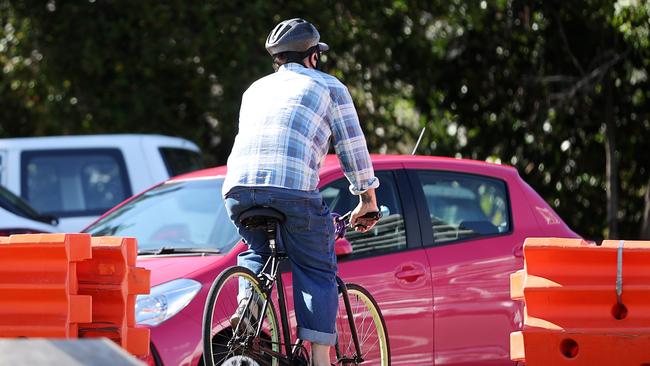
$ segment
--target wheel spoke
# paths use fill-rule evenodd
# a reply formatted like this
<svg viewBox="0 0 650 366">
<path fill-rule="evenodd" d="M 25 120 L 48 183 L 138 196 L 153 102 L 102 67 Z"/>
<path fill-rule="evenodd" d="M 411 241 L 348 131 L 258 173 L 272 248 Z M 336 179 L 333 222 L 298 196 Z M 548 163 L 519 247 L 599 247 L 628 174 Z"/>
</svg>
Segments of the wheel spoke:
<svg viewBox="0 0 650 366">
<path fill-rule="evenodd" d="M 269 303 L 264 314 L 259 314 L 266 299 L 255 276 L 248 270 L 238 267 L 231 267 L 218 277 L 209 295 L 204 316 L 204 353 L 213 357 L 205 357 L 207 366 L 219 365 L 230 358 L 237 356 L 243 356 L 254 360 L 262 365 L 278 366 L 278 359 L 259 352 L 259 346 L 278 352 L 280 351 L 280 336 L 278 323 L 273 304 Z M 256 341 L 254 333 L 261 321 L 262 325 L 260 339 Z M 244 294 L 239 294 L 239 288 L 245 288 L 250 289 Z M 233 329 L 231 323 L 238 325 Z M 236 320 L 230 320 L 236 314 Z M 248 305 L 240 307 L 240 300 L 242 305 Z"/>
<path fill-rule="evenodd" d="M 388 345 L 388 338 L 385 332 L 385 328 L 381 314 L 370 294 L 364 289 L 357 285 L 348 285 L 348 294 L 350 306 L 353 317 L 352 322 L 355 327 L 361 352 L 361 355 L 356 355 L 356 349 L 343 299 L 341 293 L 339 304 L 339 313 L 337 321 L 339 334 L 338 341 L 338 347 L 341 353 L 341 358 L 349 360 L 353 360 L 360 356 L 364 361 L 362 365 L 373 365 L 386 366 L 390 365 L 390 351 Z"/>
</svg>

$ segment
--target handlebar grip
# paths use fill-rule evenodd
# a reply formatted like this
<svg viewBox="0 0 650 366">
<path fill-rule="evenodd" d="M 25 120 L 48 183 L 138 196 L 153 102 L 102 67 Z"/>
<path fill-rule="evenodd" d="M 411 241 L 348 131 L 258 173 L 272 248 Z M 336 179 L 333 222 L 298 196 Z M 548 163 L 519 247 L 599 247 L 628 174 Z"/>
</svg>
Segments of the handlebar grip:
<svg viewBox="0 0 650 366">
<path fill-rule="evenodd" d="M 359 218 L 370 219 L 379 220 L 382 216 L 381 212 L 379 211 L 375 211 L 377 212 L 369 212 L 359 217 Z"/>
</svg>

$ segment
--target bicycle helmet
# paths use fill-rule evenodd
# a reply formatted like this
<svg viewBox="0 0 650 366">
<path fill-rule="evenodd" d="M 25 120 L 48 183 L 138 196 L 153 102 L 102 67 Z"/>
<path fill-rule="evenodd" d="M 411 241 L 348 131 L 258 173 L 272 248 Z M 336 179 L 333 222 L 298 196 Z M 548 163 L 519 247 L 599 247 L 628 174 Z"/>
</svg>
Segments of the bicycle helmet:
<svg viewBox="0 0 650 366">
<path fill-rule="evenodd" d="M 320 42 L 320 35 L 315 26 L 303 19 L 299 18 L 294 18 L 280 22 L 271 32 L 266 39 L 265 47 L 269 53 L 273 56 L 279 53 L 286 52 L 304 52 L 313 47 L 318 45 L 320 51 L 326 51 L 330 48 L 326 43 Z"/>
</svg>

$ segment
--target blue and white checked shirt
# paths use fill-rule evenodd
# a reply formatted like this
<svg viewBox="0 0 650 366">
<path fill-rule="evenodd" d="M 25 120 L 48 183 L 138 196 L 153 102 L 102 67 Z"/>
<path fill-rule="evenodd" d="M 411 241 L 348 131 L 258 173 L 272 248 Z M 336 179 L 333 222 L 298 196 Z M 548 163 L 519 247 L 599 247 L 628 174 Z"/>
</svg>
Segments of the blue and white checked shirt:
<svg viewBox="0 0 650 366">
<path fill-rule="evenodd" d="M 331 137 L 345 175 L 350 182 L 350 191 L 356 195 L 378 186 L 379 182 L 375 176 L 364 136 L 350 95 L 346 87 L 336 78 L 328 74 L 293 63 L 281 65 L 278 71 L 254 82 L 244 93 L 240 111 L 238 134 L 227 163 L 227 174 L 223 187 L 223 195 L 236 186 L 271 186 L 306 191 L 316 190 L 319 180 L 319 170 L 328 150 Z"/>
</svg>

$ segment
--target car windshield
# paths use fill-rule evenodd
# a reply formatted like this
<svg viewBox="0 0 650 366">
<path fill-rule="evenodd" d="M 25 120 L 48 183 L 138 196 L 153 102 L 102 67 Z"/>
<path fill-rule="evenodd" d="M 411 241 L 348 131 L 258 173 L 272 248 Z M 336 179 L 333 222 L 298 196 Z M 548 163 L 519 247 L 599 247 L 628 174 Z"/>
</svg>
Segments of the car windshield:
<svg viewBox="0 0 650 366">
<path fill-rule="evenodd" d="M 191 253 L 193 249 L 224 253 L 228 252 L 240 239 L 235 227 L 230 220 L 225 209 L 221 193 L 223 177 L 165 183 L 146 192 L 120 207 L 85 230 L 94 236 L 116 236 L 135 237 L 138 241 L 139 252 L 160 252 L 155 254 L 173 253 L 173 248 L 183 249 Z"/>
<path fill-rule="evenodd" d="M 1 207 L 17 215 L 27 218 L 40 221 L 41 219 L 38 213 L 28 204 L 23 200 L 5 188 L 0 185 L 0 207 Z"/>
</svg>

